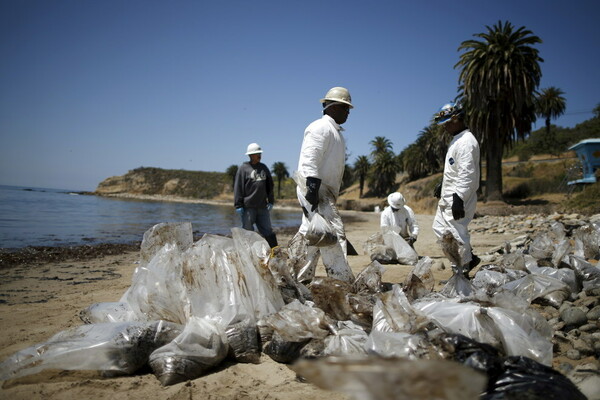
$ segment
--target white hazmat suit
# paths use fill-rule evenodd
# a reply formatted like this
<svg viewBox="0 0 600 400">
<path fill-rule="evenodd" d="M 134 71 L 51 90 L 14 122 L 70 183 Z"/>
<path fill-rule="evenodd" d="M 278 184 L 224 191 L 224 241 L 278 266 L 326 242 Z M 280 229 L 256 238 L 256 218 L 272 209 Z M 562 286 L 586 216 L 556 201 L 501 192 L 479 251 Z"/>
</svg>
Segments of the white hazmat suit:
<svg viewBox="0 0 600 400">
<path fill-rule="evenodd" d="M 468 264 L 472 258 L 472 250 L 468 229 L 468 225 L 473 218 L 475 213 L 480 176 L 479 162 L 480 158 L 480 151 L 478 142 L 468 128 L 455 135 L 448 148 L 445 159 L 442 188 L 437 210 L 432 227 L 439 240 L 446 231 L 450 231 L 460 245 L 459 252 L 463 265 Z M 465 217 L 455 221 L 452 214 L 453 194 L 457 194 L 464 202 Z"/>
<path fill-rule="evenodd" d="M 395 211 L 391 206 L 386 207 L 382 213 L 380 219 L 380 226 L 391 226 L 399 228 L 399 234 L 405 239 L 411 237 L 416 239 L 419 232 L 419 227 L 413 210 L 405 205 Z"/>
<path fill-rule="evenodd" d="M 319 253 L 322 255 L 325 268 L 328 276 L 350 283 L 354 281 L 354 277 L 346 259 L 346 237 L 342 221 L 336 206 L 337 199 L 345 167 L 345 141 L 342 133 L 343 129 L 330 115 L 323 115 L 323 117 L 311 123 L 305 130 L 299 159 L 297 179 L 301 182 L 305 181 L 308 176 L 320 179 L 318 212 L 334 227 L 338 242 L 330 246 L 320 247 L 308 246 L 306 263 L 297 274 L 298 281 L 305 282 L 312 280 L 315 274 Z M 310 205 L 305 198 L 306 191 L 300 183 L 297 188 L 297 193 L 300 204 L 307 210 L 309 216 L 303 215 L 302 222 L 298 234 L 306 235 L 309 223 L 309 218 L 312 214 Z"/>
</svg>

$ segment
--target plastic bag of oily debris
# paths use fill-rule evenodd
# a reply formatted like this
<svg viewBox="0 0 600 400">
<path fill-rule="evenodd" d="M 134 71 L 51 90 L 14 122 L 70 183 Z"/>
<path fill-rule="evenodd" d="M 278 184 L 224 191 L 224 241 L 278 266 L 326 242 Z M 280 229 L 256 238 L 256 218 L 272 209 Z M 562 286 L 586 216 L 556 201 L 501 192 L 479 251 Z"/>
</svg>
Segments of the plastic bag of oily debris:
<svg viewBox="0 0 600 400">
<path fill-rule="evenodd" d="M 307 339 L 316 338 L 325 338 L 329 333 L 326 329 L 325 314 L 320 308 L 313 307 L 308 304 L 303 304 L 296 300 L 286 305 L 276 313 L 263 318 L 263 323 L 270 326 L 286 341 L 297 342 Z"/>
<path fill-rule="evenodd" d="M 353 311 L 348 301 L 348 295 L 352 293 L 352 285 L 334 278 L 326 277 L 319 277 L 314 279 L 309 286 L 315 306 L 322 310 L 330 317 L 336 320 L 350 320 Z"/>
<path fill-rule="evenodd" d="M 258 326 L 251 320 L 244 320 L 239 322 L 231 324 L 226 328 L 225 332 L 229 348 L 229 352 L 233 359 L 241 363 L 259 363 L 261 350 L 260 349 Z"/>
<path fill-rule="evenodd" d="M 573 382 L 559 372 L 547 366 L 525 357 L 507 357 L 501 365 L 501 372 L 490 379 L 486 393 L 479 398 L 485 400 L 523 399 L 534 400 L 566 399 L 573 400 L 585 400 L 586 398 Z"/>
<path fill-rule="evenodd" d="M 568 261 L 568 255 L 572 249 L 569 239 L 564 239 L 555 245 L 555 249 L 552 256 L 552 264 L 557 268 L 559 268 L 564 259 L 565 260 Z"/>
<path fill-rule="evenodd" d="M 463 400 L 479 399 L 479 394 L 485 389 L 487 378 L 470 368 L 452 361 L 442 360 L 421 360 L 387 359 L 374 356 L 364 356 L 360 357 L 328 357 L 316 360 L 300 360 L 291 368 L 309 382 L 323 389 L 338 391 L 358 400 Z"/>
<path fill-rule="evenodd" d="M 289 341 L 282 338 L 278 332 L 274 332 L 270 340 L 263 345 L 263 352 L 273 360 L 279 363 L 289 364 L 295 362 L 300 357 L 303 350 L 307 345 L 315 340 L 322 341 L 322 339 L 305 339 L 297 341 Z"/>
<path fill-rule="evenodd" d="M 303 303 L 308 300 L 312 300 L 312 295 L 307 287 L 303 284 L 295 280 L 292 275 L 293 270 L 291 266 L 294 261 L 290 257 L 291 250 L 288 248 L 278 246 L 272 249 L 272 255 L 269 259 L 268 263 L 268 267 L 275 280 L 275 282 L 281 293 L 282 299 L 286 305 L 296 299 Z M 296 236 L 301 237 L 301 235 Z"/>
<path fill-rule="evenodd" d="M 433 291 L 435 284 L 435 280 L 431 268 L 433 264 L 433 260 L 426 256 L 420 259 L 407 276 L 404 282 L 404 290 L 408 298 L 412 300 L 425 296 Z"/>
<path fill-rule="evenodd" d="M 396 258 L 399 263 L 405 265 L 415 265 L 418 260 L 418 254 L 400 235 L 398 229 L 395 227 L 386 227 L 382 227 L 384 245 L 393 248 L 396 254 Z"/>
<path fill-rule="evenodd" d="M 533 265 L 528 265 L 527 269 L 528 269 L 531 274 L 547 276 L 558 280 L 564 283 L 568 286 L 570 291 L 572 295 L 578 294 L 581 290 L 581 285 L 576 276 L 575 271 L 569 268 L 540 267 Z"/>
<path fill-rule="evenodd" d="M 63 331 L 55 335 L 47 341 L 22 350 L 12 355 L 0 364 L 0 380 L 7 380 L 37 373 L 47 369 L 76 370 L 94 370 L 113 375 L 122 374 L 132 374 L 147 364 L 149 355 L 156 349 L 172 341 L 184 329 L 181 325 L 160 321 L 152 322 L 133 322 L 107 323 L 84 325 Z"/>
<path fill-rule="evenodd" d="M 578 228 L 573 232 L 573 236 L 575 243 L 575 255 L 587 259 L 600 259 L 600 225 L 594 224 L 588 224 Z"/>
<path fill-rule="evenodd" d="M 444 296 L 449 298 L 460 297 L 469 297 L 475 292 L 475 288 L 468 278 L 466 278 L 462 272 L 462 267 L 460 267 L 457 272 L 454 272 L 452 276 L 440 291 L 440 294 Z"/>
<path fill-rule="evenodd" d="M 343 356 L 361 354 L 365 354 L 366 352 L 364 345 L 368 338 L 368 334 L 358 325 L 350 321 L 337 321 L 335 325 L 332 328 L 333 334 L 326 337 L 324 341 L 325 345 L 324 354 L 326 356 Z"/>
<path fill-rule="evenodd" d="M 455 299 L 442 301 L 434 300 L 417 301 L 412 305 L 416 310 L 429 318 L 441 329 L 448 333 L 461 334 L 479 342 L 489 344 L 504 351 L 507 355 L 523 355 L 550 366 L 552 359 L 552 331 L 546 323 L 528 313 L 501 307 L 483 307 L 479 304 L 470 302 L 457 303 Z"/>
<path fill-rule="evenodd" d="M 186 251 L 193 243 L 193 234 L 191 222 L 184 222 L 180 223 L 160 223 L 147 230 L 144 234 L 140 249 L 140 266 L 146 265 L 165 244 L 176 244 L 180 251 Z"/>
<path fill-rule="evenodd" d="M 314 246 L 318 247 L 331 246 L 337 243 L 338 241 L 337 235 L 332 224 L 325 219 L 320 213 L 316 212 L 310 217 L 307 231 L 305 237 L 309 246 Z"/>
<path fill-rule="evenodd" d="M 392 290 L 382 294 L 380 299 L 377 300 L 373 310 L 373 320 L 372 331 L 389 332 L 401 332 L 414 333 L 420 330 L 429 323 L 429 319 L 414 309 L 407 297 L 399 285 L 393 285 Z"/>
<path fill-rule="evenodd" d="M 411 359 L 418 359 L 422 354 L 423 350 L 426 346 L 424 337 L 419 335 L 402 332 L 383 332 L 373 330 L 370 334 L 364 346 L 368 354 L 374 354 L 383 357 L 395 357 Z"/>
<path fill-rule="evenodd" d="M 573 256 L 573 254 L 570 258 L 570 264 L 576 274 L 582 281 L 583 290 L 588 294 L 592 294 L 592 292 L 600 289 L 600 263 L 595 266 L 584 259 L 578 256 Z"/>
<path fill-rule="evenodd" d="M 203 318 L 191 317 L 182 332 L 169 343 L 155 350 L 149 357 L 149 364 L 154 374 L 163 386 L 170 385 L 200 377 L 213 367 L 220 363 L 227 356 L 227 348 L 215 323 Z"/>
<path fill-rule="evenodd" d="M 397 264 L 398 262 L 395 250 L 391 247 L 384 244 L 383 233 L 380 231 L 370 236 L 365 242 L 364 245 L 364 253 L 370 256 L 371 261 L 377 261 L 382 264 Z"/>
<path fill-rule="evenodd" d="M 96 303 L 80 311 L 79 316 L 84 323 L 89 324 L 107 322 L 116 322 L 135 321 L 136 317 L 133 311 L 127 302 L 105 302 L 103 303 Z"/>
<path fill-rule="evenodd" d="M 378 293 L 382 291 L 382 277 L 386 269 L 377 261 L 373 261 L 365 268 L 358 274 L 352 286 L 352 291 L 356 293 L 364 291 L 372 293 Z"/>
<path fill-rule="evenodd" d="M 551 305 L 557 308 L 571 295 L 571 291 L 566 283 L 548 276 L 535 274 L 530 274 L 522 278 L 514 281 L 508 282 L 501 287 L 524 299 L 530 303 L 539 298 L 543 298 Z"/>
<path fill-rule="evenodd" d="M 529 247 L 529 254 L 538 260 L 543 259 L 551 259 L 555 249 L 553 241 L 548 232 L 542 232 L 535 236 L 532 242 Z"/>
</svg>

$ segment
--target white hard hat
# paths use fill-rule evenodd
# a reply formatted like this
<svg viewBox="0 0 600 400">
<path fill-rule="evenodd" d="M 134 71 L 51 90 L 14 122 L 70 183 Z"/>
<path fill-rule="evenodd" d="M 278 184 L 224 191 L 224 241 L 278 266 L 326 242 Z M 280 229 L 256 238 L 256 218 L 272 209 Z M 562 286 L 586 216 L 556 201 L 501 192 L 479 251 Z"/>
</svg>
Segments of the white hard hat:
<svg viewBox="0 0 600 400">
<path fill-rule="evenodd" d="M 393 192 L 395 193 L 390 194 L 387 199 L 390 206 L 394 208 L 399 209 L 403 207 L 405 203 L 405 200 L 402 194 L 397 192 Z"/>
<path fill-rule="evenodd" d="M 252 143 L 248 145 L 246 155 L 255 154 L 259 154 L 263 152 L 262 149 L 259 144 L 255 143 Z"/>
<path fill-rule="evenodd" d="M 349 92 L 346 88 L 342 87 L 332 87 L 326 94 L 324 98 L 320 100 L 321 103 L 330 102 L 328 101 L 334 102 L 338 102 L 346 104 L 353 108 L 353 106 L 351 103 L 351 97 Z"/>
</svg>

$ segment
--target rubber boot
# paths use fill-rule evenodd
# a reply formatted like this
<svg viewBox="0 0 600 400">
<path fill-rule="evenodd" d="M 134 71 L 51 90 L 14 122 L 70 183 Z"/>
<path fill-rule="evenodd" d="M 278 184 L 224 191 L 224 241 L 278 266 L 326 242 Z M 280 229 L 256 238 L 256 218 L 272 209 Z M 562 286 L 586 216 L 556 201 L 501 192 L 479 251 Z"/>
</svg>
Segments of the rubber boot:
<svg viewBox="0 0 600 400">
<path fill-rule="evenodd" d="M 273 234 L 266 237 L 265 238 L 271 248 L 273 248 L 278 246 L 278 242 L 276 236 L 277 235 L 273 233 Z"/>
</svg>

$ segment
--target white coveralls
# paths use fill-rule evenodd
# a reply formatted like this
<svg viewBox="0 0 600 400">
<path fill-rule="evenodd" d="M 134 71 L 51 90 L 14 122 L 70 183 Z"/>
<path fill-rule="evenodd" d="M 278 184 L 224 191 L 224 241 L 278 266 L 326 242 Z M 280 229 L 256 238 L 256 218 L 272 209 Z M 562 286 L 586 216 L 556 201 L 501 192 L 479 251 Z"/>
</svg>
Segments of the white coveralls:
<svg viewBox="0 0 600 400">
<path fill-rule="evenodd" d="M 409 237 L 417 238 L 419 231 L 419 227 L 412 209 L 405 205 L 403 207 L 394 212 L 391 206 L 387 206 L 381 214 L 380 221 L 380 226 L 393 226 L 399 228 L 399 233 L 405 240 Z"/>
<path fill-rule="evenodd" d="M 459 244 L 459 252 L 463 265 L 468 264 L 472 258 L 472 251 L 468 229 L 468 225 L 474 216 L 477 199 L 477 190 L 479 186 L 480 172 L 479 164 L 480 156 L 479 144 L 474 136 L 469 130 L 465 129 L 454 137 L 449 146 L 445 160 L 441 195 L 432 228 L 439 240 L 446 231 L 450 231 Z M 452 214 L 452 205 L 454 192 L 464 201 L 465 217 L 456 221 Z"/>
<path fill-rule="evenodd" d="M 343 129 L 334 119 L 325 114 L 321 118 L 311 123 L 305 130 L 299 159 L 298 170 L 299 179 L 304 180 L 308 177 L 314 177 L 322 180 L 319 192 L 319 200 L 318 211 L 335 229 L 339 241 L 332 246 L 320 247 L 308 246 L 306 263 L 297 274 L 298 281 L 303 282 L 313 280 L 320 252 L 325 268 L 329 277 L 352 283 L 355 279 L 346 259 L 346 238 L 343 224 L 336 203 L 345 167 L 345 141 L 342 133 Z M 305 192 L 298 186 L 297 193 L 300 204 L 306 208 L 310 214 L 311 208 L 304 196 Z M 305 235 L 308 229 L 309 219 L 303 214 L 302 221 L 298 234 Z"/>
</svg>

